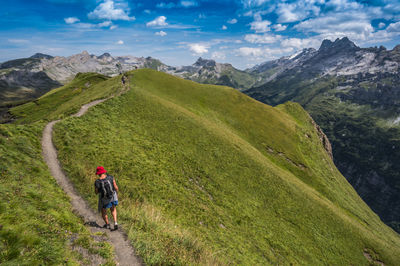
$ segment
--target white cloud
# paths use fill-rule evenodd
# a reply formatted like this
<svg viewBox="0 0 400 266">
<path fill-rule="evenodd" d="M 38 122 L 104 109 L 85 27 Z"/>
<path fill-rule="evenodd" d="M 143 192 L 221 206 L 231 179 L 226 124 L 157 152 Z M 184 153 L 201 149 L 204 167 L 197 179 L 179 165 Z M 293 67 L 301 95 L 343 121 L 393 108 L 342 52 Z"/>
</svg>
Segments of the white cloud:
<svg viewBox="0 0 400 266">
<path fill-rule="evenodd" d="M 355 41 L 359 40 L 363 41 L 371 37 L 374 30 L 370 23 L 369 19 L 365 13 L 358 12 L 354 12 L 348 13 L 339 13 L 331 14 L 324 16 L 304 21 L 294 26 L 295 29 L 305 32 L 312 32 L 320 34 L 321 37 L 326 38 L 337 38 L 346 36 Z"/>
<path fill-rule="evenodd" d="M 69 24 L 73 24 L 80 21 L 78 18 L 74 17 L 67 17 L 69 18 L 64 18 L 65 23 Z"/>
<path fill-rule="evenodd" d="M 199 19 L 205 19 L 206 17 L 206 15 L 202 13 L 201 12 L 198 16 Z"/>
<path fill-rule="evenodd" d="M 317 38 L 309 38 L 305 39 L 295 38 L 289 38 L 281 41 L 281 47 L 286 48 L 293 48 L 296 50 L 300 50 L 304 48 L 309 48 L 311 47 L 316 48 L 321 45 L 321 40 Z"/>
<path fill-rule="evenodd" d="M 264 52 L 266 57 L 273 57 L 275 58 L 280 57 L 284 55 L 288 55 L 286 54 L 291 53 L 295 50 L 291 47 L 286 47 L 284 48 L 265 48 Z"/>
<path fill-rule="evenodd" d="M 227 26 L 223 25 L 222 28 L 222 30 L 227 30 Z"/>
<path fill-rule="evenodd" d="M 110 21 L 103 21 L 105 22 L 97 23 L 81 23 L 83 22 L 75 23 L 74 23 L 70 25 L 78 29 L 85 30 L 95 30 L 103 28 L 108 28 L 112 30 L 116 28 L 117 28 L 117 26 L 112 24 L 112 22 Z"/>
<path fill-rule="evenodd" d="M 147 27 L 159 27 L 166 26 L 169 24 L 166 21 L 167 18 L 164 16 L 160 16 L 158 17 L 152 21 L 151 21 L 147 23 L 146 24 Z"/>
<path fill-rule="evenodd" d="M 129 9 L 125 8 L 126 10 L 121 9 L 123 8 L 118 8 L 114 6 L 114 1 L 112 0 L 105 0 L 105 1 L 97 6 L 93 11 L 88 14 L 89 19 L 97 19 L 118 20 L 124 20 L 128 21 L 131 20 L 135 20 L 135 16 L 129 17 Z"/>
<path fill-rule="evenodd" d="M 325 1 L 316 1 L 310 0 L 312 1 L 300 1 L 289 3 L 279 3 L 276 9 L 276 13 L 278 16 L 278 22 L 283 23 L 300 21 L 304 19 L 313 15 L 319 15 L 321 7 L 317 6 Z M 338 0 L 341 1 L 343 0 Z"/>
<path fill-rule="evenodd" d="M 224 52 L 216 51 L 212 53 L 211 58 L 212 58 L 216 60 L 223 60 L 227 57 L 226 56 Z"/>
<path fill-rule="evenodd" d="M 379 28 L 383 28 L 387 25 L 385 23 L 381 22 L 380 22 L 378 26 Z"/>
<path fill-rule="evenodd" d="M 298 13 L 296 13 L 296 4 L 292 4 L 282 3 L 281 5 L 280 3 L 276 12 L 279 16 L 278 21 L 281 22 L 294 22 L 306 17 L 307 16 L 303 13 L 304 14 Z"/>
<path fill-rule="evenodd" d="M 73 26 L 79 29 L 81 29 L 88 30 L 97 28 L 97 24 L 87 23 L 74 23 Z"/>
<path fill-rule="evenodd" d="M 266 59 L 271 59 L 278 58 L 289 53 L 293 52 L 294 49 L 291 47 L 282 48 L 256 47 L 242 47 L 236 50 L 236 54 L 239 56 L 251 58 L 249 59 L 257 61 L 262 61 Z"/>
<path fill-rule="evenodd" d="M 288 25 L 276 24 L 271 27 L 276 31 L 282 31 L 286 30 L 287 26 Z"/>
<path fill-rule="evenodd" d="M 389 24 L 389 25 L 386 29 L 387 32 L 400 32 L 400 21 L 398 22 Z"/>
<path fill-rule="evenodd" d="M 207 53 L 208 53 L 208 51 L 209 45 L 205 44 L 201 44 L 195 43 L 193 44 L 188 44 L 189 48 L 190 51 L 194 52 L 195 55 L 201 55 Z"/>
<path fill-rule="evenodd" d="M 143 12 L 147 14 L 151 14 L 151 10 L 147 9 L 143 10 Z"/>
<path fill-rule="evenodd" d="M 18 44 L 25 44 L 30 42 L 29 40 L 23 39 L 8 39 L 7 41 L 11 43 Z"/>
<path fill-rule="evenodd" d="M 167 33 L 161 30 L 161 31 L 155 33 L 155 35 L 162 36 L 162 37 L 167 35 Z"/>
<path fill-rule="evenodd" d="M 351 9 L 359 9 L 363 7 L 362 5 L 355 1 L 341 0 L 331 0 L 326 3 L 326 6 L 330 8 L 334 8 L 336 12 L 337 11 L 345 11 Z"/>
<path fill-rule="evenodd" d="M 255 57 L 259 57 L 263 56 L 263 50 L 262 48 L 244 47 L 240 47 L 240 48 L 236 50 L 240 56 L 242 56 L 249 57 L 247 56 Z"/>
<path fill-rule="evenodd" d="M 175 3 L 171 2 L 167 4 L 168 3 L 162 2 L 160 4 L 159 2 L 156 6 L 157 8 L 161 8 L 170 9 L 176 7 Z"/>
<path fill-rule="evenodd" d="M 269 44 L 274 43 L 281 39 L 283 37 L 279 35 L 265 34 L 261 35 L 255 34 L 247 34 L 244 39 L 248 42 L 252 43 L 263 44 Z"/>
<path fill-rule="evenodd" d="M 96 25 L 100 26 L 98 27 L 107 27 L 111 26 L 112 22 L 110 21 L 105 21 Z"/>
<path fill-rule="evenodd" d="M 248 11 L 243 14 L 243 16 L 247 16 L 248 17 L 253 16 L 253 11 L 251 10 Z"/>
<path fill-rule="evenodd" d="M 122 45 L 125 43 L 121 40 L 120 40 L 115 44 Z"/>
<path fill-rule="evenodd" d="M 269 24 L 270 26 L 271 22 L 267 20 L 262 20 L 258 21 L 254 21 L 250 24 L 251 26 L 251 30 L 253 30 L 257 33 L 263 33 L 269 31 L 270 31 Z"/>
<path fill-rule="evenodd" d="M 180 6 L 187 8 L 192 7 L 198 6 L 198 3 L 195 1 L 185 0 L 181 0 L 180 2 Z"/>
<path fill-rule="evenodd" d="M 241 3 L 245 6 L 243 7 L 248 8 L 257 7 L 263 5 L 265 3 L 269 2 L 269 0 L 241 0 Z"/>
<path fill-rule="evenodd" d="M 228 20 L 227 23 L 231 24 L 235 24 L 239 21 L 235 18 Z"/>
</svg>

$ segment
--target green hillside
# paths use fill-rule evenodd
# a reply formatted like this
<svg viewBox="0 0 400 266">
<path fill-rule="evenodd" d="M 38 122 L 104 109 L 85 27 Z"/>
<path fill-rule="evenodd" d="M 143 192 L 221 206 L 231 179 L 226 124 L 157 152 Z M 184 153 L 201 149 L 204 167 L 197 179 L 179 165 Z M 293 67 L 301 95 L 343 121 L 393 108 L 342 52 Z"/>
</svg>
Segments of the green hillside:
<svg viewBox="0 0 400 266">
<path fill-rule="evenodd" d="M 10 110 L 11 114 L 18 118 L 17 123 L 28 123 L 38 121 L 43 119 L 49 121 L 61 118 L 66 115 L 70 115 L 78 111 L 81 105 L 82 105 L 93 99 L 100 99 L 110 95 L 110 89 L 104 89 L 104 87 L 109 87 L 107 81 L 108 77 L 95 73 L 78 73 L 73 81 L 61 87 L 50 91 L 34 101 L 15 107 Z M 115 79 L 110 79 L 115 88 L 109 88 L 115 92 L 119 87 L 115 83 Z"/>
<path fill-rule="evenodd" d="M 112 247 L 102 240 L 103 235 L 92 235 L 83 224 L 82 220 L 72 213 L 72 209 L 69 199 L 51 176 L 47 167 L 42 158 L 40 141 L 44 123 L 37 123 L 29 125 L 0 125 L 0 192 L 2 196 L 0 203 L 0 265 L 58 265 L 65 264 L 72 265 L 85 264 L 96 259 L 104 263 L 113 263 Z"/>
<path fill-rule="evenodd" d="M 56 125 L 55 138 L 60 160 L 79 191 L 96 207 L 96 199 L 93 193 L 94 168 L 103 164 L 116 178 L 121 190 L 119 211 L 120 219 L 135 247 L 147 264 L 243 264 L 364 265 L 372 264 L 367 258 L 390 265 L 400 265 L 400 237 L 380 220 L 359 197 L 336 168 L 320 142 L 319 137 L 308 115 L 298 104 L 288 103 L 274 108 L 260 103 L 231 88 L 211 85 L 202 85 L 151 70 L 139 70 L 128 73 L 131 91 L 97 106 L 80 118 L 68 118 Z M 68 106 L 75 106 L 92 98 L 109 95 L 120 86 L 120 76 L 98 84 L 96 94 L 77 97 L 69 101 Z M 60 104 L 49 116 L 43 115 L 39 119 L 49 119 L 69 112 L 59 110 Z M 28 111 L 23 121 L 31 120 Z M 44 102 L 51 94 L 41 98 Z"/>
<path fill-rule="evenodd" d="M 259 87 L 244 92 L 250 96 L 267 104 L 276 105 L 288 101 L 293 101 L 302 105 L 311 115 L 329 138 L 332 144 L 335 163 L 338 168 L 371 208 L 378 213 L 384 222 L 400 232 L 400 163 L 400 154 L 397 149 L 400 145 L 400 125 L 397 121 L 400 98 L 396 85 L 400 82 L 400 76 L 396 73 L 389 73 L 363 76 L 357 75 L 349 75 L 336 77 L 328 76 L 318 76 L 305 69 L 297 71 L 289 71 L 278 78 Z"/>
<path fill-rule="evenodd" d="M 112 247 L 105 241 L 102 234 L 94 235 L 83 225 L 83 221 L 73 213 L 69 200 L 51 175 L 43 160 L 40 141 L 45 124 L 44 120 L 54 119 L 73 112 L 78 109 L 80 105 L 111 94 L 121 87 L 114 80 L 111 86 L 107 87 L 107 78 L 97 74 L 78 74 L 74 81 L 67 85 L 52 91 L 36 101 L 19 106 L 12 110 L 14 115 L 20 115 L 16 122 L 25 125 L 8 124 L 4 125 L 0 124 L 0 192 L 4 199 L 0 203 L 0 265 L 54 265 L 67 264 L 71 265 L 84 264 L 95 261 L 113 265 L 113 258 Z M 104 81 L 100 92 L 98 87 L 92 85 Z"/>
</svg>

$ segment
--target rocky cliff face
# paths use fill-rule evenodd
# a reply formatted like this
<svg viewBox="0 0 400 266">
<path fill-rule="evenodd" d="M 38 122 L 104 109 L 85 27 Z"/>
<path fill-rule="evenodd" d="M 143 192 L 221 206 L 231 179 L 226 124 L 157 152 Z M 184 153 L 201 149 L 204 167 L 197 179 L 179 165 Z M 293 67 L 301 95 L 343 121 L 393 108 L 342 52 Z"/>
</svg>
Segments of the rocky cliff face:
<svg viewBox="0 0 400 266">
<path fill-rule="evenodd" d="M 367 203 L 388 224 L 399 230 L 400 214 L 400 168 L 398 163 L 400 159 L 400 74 L 400 45 L 389 51 L 383 47 L 367 48 L 359 48 L 347 38 L 342 38 L 334 41 L 324 40 L 318 50 L 309 50 L 307 57 L 301 56 L 301 61 L 295 58 L 302 54 L 271 61 L 254 68 L 248 71 L 265 73 L 267 82 L 260 86 L 254 87 L 244 92 L 252 97 L 269 104 L 278 104 L 288 101 L 296 101 L 308 110 L 314 119 L 327 135 L 332 143 L 334 160 L 339 169 Z"/>
<path fill-rule="evenodd" d="M 168 69 L 168 67 L 159 61 L 150 57 L 145 58 L 141 57 L 126 56 L 112 57 L 110 54 L 106 53 L 100 56 L 90 55 L 87 51 L 83 51 L 82 53 L 67 57 L 42 58 L 40 62 L 37 66 L 37 69 L 46 73 L 53 79 L 63 83 L 67 82 L 78 73 L 81 72 L 96 72 L 104 75 L 111 76 L 117 75 L 123 72 L 139 68 L 149 67 L 160 71 Z"/>
</svg>

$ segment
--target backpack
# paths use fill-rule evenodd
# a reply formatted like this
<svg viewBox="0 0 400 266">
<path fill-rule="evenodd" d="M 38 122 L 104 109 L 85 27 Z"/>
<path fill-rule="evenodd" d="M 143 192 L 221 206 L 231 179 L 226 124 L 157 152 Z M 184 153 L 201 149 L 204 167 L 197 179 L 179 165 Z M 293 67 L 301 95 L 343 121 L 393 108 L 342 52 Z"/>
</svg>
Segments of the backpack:
<svg viewBox="0 0 400 266">
<path fill-rule="evenodd" d="M 113 184 L 111 183 L 109 178 L 108 177 L 104 179 L 100 179 L 100 190 L 102 197 L 102 198 L 107 199 L 111 199 L 113 196 L 114 191 Z"/>
</svg>

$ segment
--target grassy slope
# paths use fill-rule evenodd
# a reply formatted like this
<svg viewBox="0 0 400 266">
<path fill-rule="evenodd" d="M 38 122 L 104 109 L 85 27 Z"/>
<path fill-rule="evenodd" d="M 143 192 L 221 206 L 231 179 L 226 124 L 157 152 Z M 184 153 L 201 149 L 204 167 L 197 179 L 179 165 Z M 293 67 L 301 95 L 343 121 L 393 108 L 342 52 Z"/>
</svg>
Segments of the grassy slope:
<svg viewBox="0 0 400 266">
<path fill-rule="evenodd" d="M 43 123 L 29 125 L 0 125 L 0 192 L 2 196 L 0 203 L 0 264 L 5 265 L 58 265 L 67 263 L 71 265 L 88 263 L 87 259 L 74 249 L 85 249 L 91 254 L 100 254 L 106 262 L 112 263 L 112 248 L 106 242 L 94 242 L 90 233 L 83 225 L 82 220 L 72 213 L 72 209 L 69 200 L 51 176 L 46 165 L 42 160 L 40 140 L 43 127 Z"/>
<path fill-rule="evenodd" d="M 50 92 L 38 100 L 38 104 L 28 103 L 13 109 L 13 113 L 21 117 L 17 122 L 26 125 L 0 125 L 0 170 L 1 174 L 0 183 L 0 192 L 4 198 L 0 203 L 0 263 L 16 265 L 64 264 L 67 260 L 70 264 L 87 263 L 92 258 L 72 250 L 87 250 L 88 254 L 98 254 L 103 258 L 104 262 L 112 264 L 113 255 L 111 246 L 103 240 L 93 242 L 93 238 L 103 237 L 91 235 L 80 219 L 73 213 L 68 199 L 51 176 L 47 167 L 42 158 L 40 142 L 45 120 L 50 120 L 75 112 L 81 105 L 91 101 L 114 93 L 118 87 L 118 83 L 111 79 L 113 85 L 109 87 L 105 77 L 97 74 L 86 73 L 78 75 L 72 83 Z M 93 85 L 103 81 L 101 88 Z"/>
<path fill-rule="evenodd" d="M 384 78 L 379 76 L 375 78 L 349 76 L 333 77 L 329 76 L 321 77 L 314 77 L 307 72 L 299 74 L 287 75 L 263 85 L 261 88 L 251 89 L 245 93 L 263 102 L 274 105 L 288 101 L 294 101 L 300 103 L 312 116 L 328 137 L 332 145 L 334 158 L 337 166 L 373 210 L 377 212 L 384 222 L 400 232 L 399 213 L 400 198 L 398 192 L 400 188 L 400 167 L 398 163 L 400 155 L 394 148 L 399 146 L 400 126 L 391 124 L 388 119 L 395 117 L 397 113 L 395 100 L 397 96 L 393 94 L 392 99 L 388 99 L 390 87 L 396 80 L 395 75 Z M 377 91 L 381 90 L 382 86 L 386 87 L 386 94 L 379 96 Z M 343 85 L 349 86 L 345 90 Z M 357 86 L 363 90 L 356 90 Z"/>
<path fill-rule="evenodd" d="M 117 90 L 121 85 L 115 83 L 116 78 L 110 79 L 107 83 L 108 77 L 95 73 L 78 73 L 73 81 L 59 88 L 50 91 L 35 101 L 19 106 L 12 108 L 10 113 L 19 118 L 17 123 L 29 123 L 45 119 L 49 121 L 62 118 L 72 114 L 79 110 L 80 106 L 92 100 L 106 97 Z M 114 87 L 109 86 L 110 81 Z"/>
<path fill-rule="evenodd" d="M 62 163 L 82 194 L 95 206 L 96 199 L 92 192 L 94 178 L 93 171 L 97 165 L 103 165 L 116 177 L 121 189 L 120 217 L 140 255 L 150 264 L 166 263 L 181 264 L 193 263 L 298 264 L 368 265 L 362 250 L 367 249 L 389 265 L 400 264 L 400 240 L 398 235 L 382 223 L 357 195 L 324 152 L 307 114 L 296 104 L 288 104 L 273 108 L 255 101 L 230 88 L 208 85 L 202 85 L 150 70 L 129 72 L 132 90 L 125 95 L 110 100 L 94 108 L 81 118 L 69 118 L 56 125 L 56 143 Z"/>
</svg>

